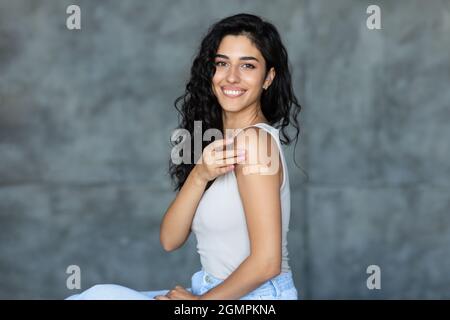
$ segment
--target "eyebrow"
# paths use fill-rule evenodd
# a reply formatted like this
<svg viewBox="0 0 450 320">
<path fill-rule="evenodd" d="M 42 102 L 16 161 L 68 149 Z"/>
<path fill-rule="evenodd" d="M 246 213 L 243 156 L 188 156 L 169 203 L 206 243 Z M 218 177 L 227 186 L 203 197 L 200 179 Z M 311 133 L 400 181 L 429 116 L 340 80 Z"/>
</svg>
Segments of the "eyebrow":
<svg viewBox="0 0 450 320">
<path fill-rule="evenodd" d="M 246 61 L 250 60 L 254 60 L 258 62 L 260 61 L 256 58 L 252 56 L 242 56 L 244 57 L 240 57 L 239 60 L 243 60 Z M 221 58 L 228 59 L 229 61 L 229 57 L 225 55 L 221 54 L 216 54 L 215 57 L 217 58 Z"/>
</svg>

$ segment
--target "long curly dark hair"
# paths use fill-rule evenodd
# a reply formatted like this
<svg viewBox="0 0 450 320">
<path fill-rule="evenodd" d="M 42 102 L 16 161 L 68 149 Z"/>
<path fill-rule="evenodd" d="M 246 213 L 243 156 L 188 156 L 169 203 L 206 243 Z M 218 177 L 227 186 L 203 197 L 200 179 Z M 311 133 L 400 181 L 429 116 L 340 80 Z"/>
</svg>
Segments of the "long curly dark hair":
<svg viewBox="0 0 450 320">
<path fill-rule="evenodd" d="M 181 120 L 178 129 L 185 129 L 190 132 L 191 146 L 194 146 L 194 121 L 202 121 L 202 134 L 209 129 L 218 129 L 223 133 L 222 109 L 212 90 L 212 78 L 215 72 L 214 59 L 221 41 L 226 35 L 246 35 L 260 51 L 266 62 L 266 74 L 273 66 L 276 74 L 272 83 L 268 89 L 263 91 L 261 98 L 261 110 L 271 126 L 280 129 L 280 140 L 282 144 L 290 144 L 293 138 L 288 135 L 287 128 L 291 123 L 295 130 L 295 146 L 296 146 L 300 129 L 297 117 L 301 109 L 293 91 L 291 80 L 291 75 L 288 64 L 288 55 L 275 26 L 257 16 L 249 14 L 238 14 L 223 19 L 212 25 L 203 39 L 197 55 L 194 59 L 191 69 L 190 79 L 186 86 L 185 93 L 176 99 L 174 104 L 180 115 Z M 190 164 L 185 163 L 175 164 L 170 160 L 169 173 L 176 190 L 180 190 L 198 159 L 194 159 L 194 147 L 191 156 L 194 161 Z M 212 141 L 202 141 L 202 151 L 208 144 Z M 174 147 L 181 141 L 171 141 Z M 209 181 L 207 190 L 213 181 Z"/>
</svg>

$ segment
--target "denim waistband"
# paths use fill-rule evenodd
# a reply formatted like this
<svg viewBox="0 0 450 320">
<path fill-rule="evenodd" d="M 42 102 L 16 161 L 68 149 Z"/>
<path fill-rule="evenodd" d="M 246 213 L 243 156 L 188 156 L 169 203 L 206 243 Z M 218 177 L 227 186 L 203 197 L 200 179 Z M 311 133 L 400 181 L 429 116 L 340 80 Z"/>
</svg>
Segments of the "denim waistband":
<svg viewBox="0 0 450 320">
<path fill-rule="evenodd" d="M 255 295 L 273 295 L 277 297 L 281 295 L 282 291 L 291 289 L 295 288 L 293 280 L 292 271 L 282 272 L 277 276 L 267 281 L 246 296 Z M 203 269 L 193 275 L 192 280 L 194 286 L 195 278 L 201 281 L 201 286 L 205 289 L 201 291 L 203 291 L 211 289 L 219 284 L 225 280 L 214 277 Z"/>
</svg>

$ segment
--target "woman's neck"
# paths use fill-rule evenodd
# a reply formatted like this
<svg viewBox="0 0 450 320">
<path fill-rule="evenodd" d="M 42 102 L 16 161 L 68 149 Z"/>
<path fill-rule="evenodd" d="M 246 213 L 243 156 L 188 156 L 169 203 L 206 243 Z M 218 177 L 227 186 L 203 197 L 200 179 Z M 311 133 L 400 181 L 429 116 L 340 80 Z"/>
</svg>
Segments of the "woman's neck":
<svg viewBox="0 0 450 320">
<path fill-rule="evenodd" d="M 223 125 L 224 130 L 231 129 L 238 129 L 250 126 L 257 123 L 268 123 L 267 119 L 264 116 L 260 108 L 256 110 L 250 110 L 250 108 L 245 109 L 238 112 L 230 112 L 222 111 Z"/>
</svg>

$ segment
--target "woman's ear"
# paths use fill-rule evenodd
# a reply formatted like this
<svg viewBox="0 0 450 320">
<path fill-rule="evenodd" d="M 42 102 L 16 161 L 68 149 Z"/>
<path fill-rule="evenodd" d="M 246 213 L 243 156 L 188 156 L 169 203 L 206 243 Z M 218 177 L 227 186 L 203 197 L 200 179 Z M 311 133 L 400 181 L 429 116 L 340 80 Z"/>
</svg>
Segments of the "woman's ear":
<svg viewBox="0 0 450 320">
<path fill-rule="evenodd" d="M 267 74 L 266 78 L 263 85 L 263 89 L 267 90 L 273 81 L 275 77 L 275 69 L 272 67 Z"/>
</svg>

